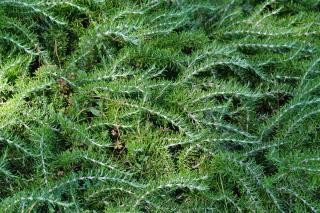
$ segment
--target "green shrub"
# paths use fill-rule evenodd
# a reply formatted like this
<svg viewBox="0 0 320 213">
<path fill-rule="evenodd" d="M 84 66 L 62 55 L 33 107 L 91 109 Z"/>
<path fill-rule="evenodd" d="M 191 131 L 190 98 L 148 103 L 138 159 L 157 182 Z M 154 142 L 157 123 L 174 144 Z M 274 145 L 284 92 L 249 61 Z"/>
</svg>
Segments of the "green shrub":
<svg viewBox="0 0 320 213">
<path fill-rule="evenodd" d="M 284 1 L 280 0 L 259 1 L 205 0 L 67 0 L 51 1 L 29 0 L 1 0 L 0 5 L 0 130 L 0 212 L 319 212 L 320 200 L 320 107 L 319 0 Z"/>
</svg>

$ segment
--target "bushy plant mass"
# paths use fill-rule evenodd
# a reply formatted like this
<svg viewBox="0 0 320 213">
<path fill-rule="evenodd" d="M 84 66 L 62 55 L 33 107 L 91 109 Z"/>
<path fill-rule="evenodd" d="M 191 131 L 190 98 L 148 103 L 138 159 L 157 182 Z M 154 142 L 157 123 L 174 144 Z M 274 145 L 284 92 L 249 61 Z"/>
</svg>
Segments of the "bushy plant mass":
<svg viewBox="0 0 320 213">
<path fill-rule="evenodd" d="M 320 0 L 0 0 L 0 212 L 267 212 L 320 212 Z"/>
</svg>

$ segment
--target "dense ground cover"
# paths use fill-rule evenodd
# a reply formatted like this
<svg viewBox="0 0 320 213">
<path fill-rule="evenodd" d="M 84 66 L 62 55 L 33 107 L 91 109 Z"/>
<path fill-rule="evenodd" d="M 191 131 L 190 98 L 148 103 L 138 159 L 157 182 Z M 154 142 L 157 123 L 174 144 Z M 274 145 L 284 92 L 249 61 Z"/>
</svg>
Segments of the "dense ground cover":
<svg viewBox="0 0 320 213">
<path fill-rule="evenodd" d="M 21 0 L 0 0 L 0 212 L 318 212 L 320 208 L 320 38 L 320 4 L 318 0 L 210 0 L 67 0 L 57 1 Z"/>
</svg>

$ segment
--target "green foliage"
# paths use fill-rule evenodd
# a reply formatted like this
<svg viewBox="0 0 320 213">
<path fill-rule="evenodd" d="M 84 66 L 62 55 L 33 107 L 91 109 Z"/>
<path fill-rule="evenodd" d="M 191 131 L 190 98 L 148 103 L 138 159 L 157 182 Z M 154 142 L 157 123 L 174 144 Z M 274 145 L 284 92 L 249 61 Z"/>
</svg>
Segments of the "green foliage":
<svg viewBox="0 0 320 213">
<path fill-rule="evenodd" d="M 138 0 L 67 0 L 51 1 L 29 0 L 1 0 L 0 5 L 0 130 L 0 212 L 319 212 L 320 208 L 320 95 L 319 12 L 320 4 L 318 0 L 285 1 L 281 0 L 218 0 Z"/>
</svg>

